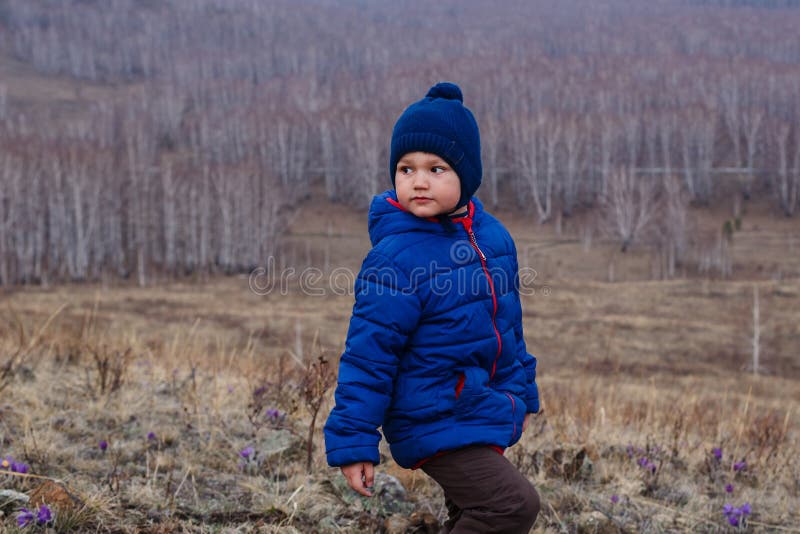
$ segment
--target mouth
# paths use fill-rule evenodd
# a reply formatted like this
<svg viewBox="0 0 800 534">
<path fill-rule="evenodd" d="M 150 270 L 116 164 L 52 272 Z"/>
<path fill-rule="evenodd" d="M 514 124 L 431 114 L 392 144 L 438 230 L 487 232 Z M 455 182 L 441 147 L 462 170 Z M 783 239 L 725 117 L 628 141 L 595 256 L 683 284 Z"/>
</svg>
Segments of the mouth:
<svg viewBox="0 0 800 534">
<path fill-rule="evenodd" d="M 432 199 L 428 197 L 412 197 L 412 201 L 422 202 L 431 201 Z"/>
</svg>

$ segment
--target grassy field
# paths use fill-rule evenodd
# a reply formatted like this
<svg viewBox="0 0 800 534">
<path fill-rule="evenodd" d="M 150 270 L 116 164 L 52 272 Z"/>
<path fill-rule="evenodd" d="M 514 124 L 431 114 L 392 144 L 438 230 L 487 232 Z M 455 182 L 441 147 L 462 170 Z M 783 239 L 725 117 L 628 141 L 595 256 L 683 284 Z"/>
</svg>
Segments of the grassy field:
<svg viewBox="0 0 800 534">
<path fill-rule="evenodd" d="M 143 289 L 117 283 L 6 289 L 0 300 L 0 364 L 12 363 L 0 383 L 0 456 L 26 465 L 28 473 L 0 472 L 0 489 L 18 491 L 0 496 L 0 531 L 43 531 L 45 526 L 16 526 L 23 493 L 29 510 L 46 501 L 54 508 L 57 531 L 145 532 L 433 532 L 445 513 L 439 489 L 422 474 L 397 468 L 386 453 L 375 499 L 362 499 L 347 489 L 338 471 L 325 466 L 321 427 L 332 403 L 332 390 L 317 387 L 331 379 L 346 333 L 353 295 L 332 289 L 332 268 L 356 269 L 368 247 L 362 216 L 338 206 L 305 204 L 284 243 L 283 263 L 324 269 L 313 296 L 297 277 L 288 277 L 285 290 L 255 291 L 248 275 L 166 283 Z M 513 212 L 502 217 L 518 240 L 537 251 L 529 260 L 538 275 L 523 302 L 528 349 L 538 357 L 543 411 L 518 445 L 506 452 L 539 488 L 544 504 L 535 532 L 640 532 L 725 531 L 732 516 L 748 531 L 797 531 L 800 490 L 800 414 L 800 279 L 791 274 L 797 259 L 782 245 L 759 251 L 753 244 L 759 231 L 792 239 L 792 227 L 751 216 L 734 246 L 734 278 L 714 281 L 691 276 L 663 282 L 643 279 L 648 260 L 643 250 L 616 256 L 616 282 L 604 281 L 614 244 L 596 241 L 588 248 L 578 238 L 577 222 L 570 221 L 557 236 L 551 227 L 535 227 Z M 753 287 L 759 287 L 762 373 L 751 373 Z M 308 429 L 318 400 L 319 409 L 308 468 Z M 320 356 L 330 363 L 319 370 Z"/>
</svg>

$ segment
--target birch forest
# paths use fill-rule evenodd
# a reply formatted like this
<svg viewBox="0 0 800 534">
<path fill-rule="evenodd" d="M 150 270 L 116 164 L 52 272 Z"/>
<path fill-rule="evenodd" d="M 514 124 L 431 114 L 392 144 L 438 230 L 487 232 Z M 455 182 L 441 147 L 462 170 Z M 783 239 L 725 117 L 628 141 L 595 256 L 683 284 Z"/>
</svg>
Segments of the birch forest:
<svg viewBox="0 0 800 534">
<path fill-rule="evenodd" d="M 777 216 L 797 217 L 800 204 L 800 6 L 796 1 L 586 0 L 442 1 L 136 0 L 0 0 L 0 56 L 24 63 L 43 76 L 81 80 L 81 87 L 106 89 L 113 97 L 91 100 L 74 95 L 81 108 L 68 111 L 62 102 L 33 106 L 7 95 L 6 81 L 0 78 L 0 282 L 5 285 L 121 277 L 146 285 L 152 276 L 242 272 L 267 264 L 295 207 L 315 191 L 364 211 L 373 195 L 391 186 L 387 166 L 391 126 L 405 107 L 441 79 L 459 83 L 481 126 L 485 178 L 479 196 L 490 209 L 503 210 L 510 201 L 530 213 L 531 224 L 548 224 L 579 211 L 591 213 L 621 241 L 622 250 L 638 242 L 658 245 L 673 267 L 687 252 L 686 209 L 751 198 L 768 198 Z"/>
</svg>

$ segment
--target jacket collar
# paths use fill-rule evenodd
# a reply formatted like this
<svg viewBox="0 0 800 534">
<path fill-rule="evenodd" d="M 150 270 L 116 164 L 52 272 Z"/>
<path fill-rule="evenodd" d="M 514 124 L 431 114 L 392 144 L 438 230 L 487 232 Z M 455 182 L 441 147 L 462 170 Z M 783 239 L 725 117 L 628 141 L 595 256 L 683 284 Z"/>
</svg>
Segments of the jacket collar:
<svg viewBox="0 0 800 534">
<path fill-rule="evenodd" d="M 398 201 L 395 190 L 391 189 L 373 197 L 369 211 L 368 224 L 370 239 L 373 246 L 389 235 L 406 232 L 421 231 L 436 234 L 448 234 L 436 217 L 425 218 L 417 217 L 403 208 Z M 473 197 L 468 204 L 468 212 L 466 216 L 450 218 L 455 223 L 460 223 L 467 228 L 472 227 L 473 223 L 482 215 L 483 207 L 479 200 Z"/>
</svg>

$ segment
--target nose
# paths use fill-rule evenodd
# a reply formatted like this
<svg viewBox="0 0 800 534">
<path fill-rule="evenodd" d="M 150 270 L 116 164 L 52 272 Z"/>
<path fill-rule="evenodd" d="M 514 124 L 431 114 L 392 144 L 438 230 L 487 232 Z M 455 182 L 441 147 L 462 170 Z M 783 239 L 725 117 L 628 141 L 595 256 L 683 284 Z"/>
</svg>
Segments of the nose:
<svg viewBox="0 0 800 534">
<path fill-rule="evenodd" d="M 427 173 L 423 171 L 418 172 L 414 173 L 413 185 L 415 189 L 427 189 L 429 184 L 428 179 Z"/>
</svg>

